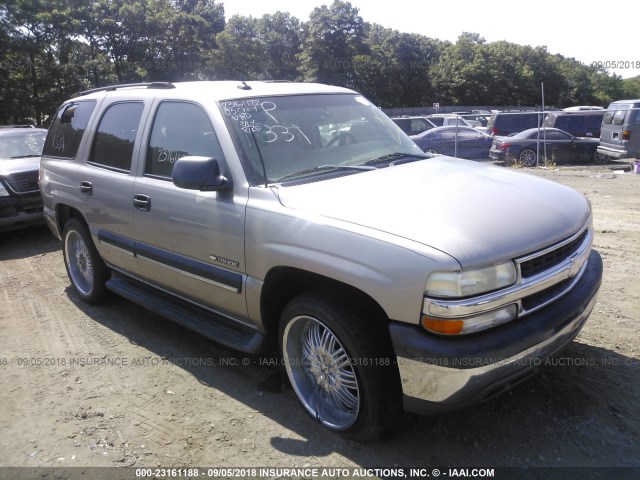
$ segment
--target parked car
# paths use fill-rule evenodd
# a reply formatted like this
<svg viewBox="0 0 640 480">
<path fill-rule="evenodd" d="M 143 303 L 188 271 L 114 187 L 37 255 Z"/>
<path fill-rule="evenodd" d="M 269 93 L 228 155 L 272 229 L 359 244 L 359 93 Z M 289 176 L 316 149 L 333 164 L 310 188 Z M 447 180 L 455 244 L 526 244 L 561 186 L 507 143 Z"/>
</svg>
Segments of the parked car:
<svg viewBox="0 0 640 480">
<path fill-rule="evenodd" d="M 600 138 L 601 126 L 605 112 L 603 108 L 602 110 L 560 111 L 549 112 L 546 117 L 544 123 L 544 127 L 556 128 L 565 131 L 573 136 L 584 137 Z"/>
<path fill-rule="evenodd" d="M 622 100 L 611 103 L 608 108 L 603 118 L 600 137 L 600 144 L 598 148 L 598 153 L 612 159 L 636 158 L 640 158 L 640 99 L 634 100 Z"/>
<path fill-rule="evenodd" d="M 393 117 L 392 121 L 401 128 L 402 131 L 408 135 L 415 135 L 436 127 L 436 125 L 424 116 L 407 116 L 403 117 Z"/>
<path fill-rule="evenodd" d="M 549 356 L 566 346 L 581 330 L 595 303 L 602 275 L 602 260 L 593 247 L 592 209 L 584 195 L 556 183 L 502 168 L 441 156 L 425 155 L 380 109 L 353 90 L 320 84 L 228 81 L 123 85 L 91 90 L 62 103 L 47 136 L 40 170 L 47 225 L 62 242 L 63 258 L 72 287 L 69 294 L 91 304 L 103 301 L 109 290 L 203 334 L 222 345 L 247 352 L 277 349 L 294 394 L 313 420 L 333 431 L 358 439 L 379 438 L 397 425 L 401 411 L 435 412 L 476 403 L 505 390 L 533 372 Z M 334 132 L 329 141 L 320 132 Z"/>
<path fill-rule="evenodd" d="M 456 115 L 458 115 L 469 121 L 472 120 L 479 123 L 479 126 L 483 127 L 487 127 L 489 118 L 493 112 L 486 110 L 470 110 L 468 111 L 452 112 Z M 473 126 L 476 128 L 478 126 Z"/>
<path fill-rule="evenodd" d="M 488 158 L 493 138 L 471 127 L 458 127 L 448 126 L 446 127 L 438 127 L 410 137 L 423 151 L 428 152 L 454 156 L 467 159 Z"/>
<path fill-rule="evenodd" d="M 47 130 L 28 126 L 8 126 L 0 128 L 0 231 L 14 230 L 43 222 L 43 210 L 38 181 L 40 158 Z"/>
<path fill-rule="evenodd" d="M 508 137 L 499 137 L 494 139 L 490 151 L 490 158 L 507 162 L 518 161 L 524 166 L 530 167 L 538 165 L 538 150 L 541 158 L 544 154 L 546 145 L 546 153 L 547 159 L 560 163 L 585 161 L 589 162 L 604 163 L 608 161 L 596 152 L 599 143 L 598 139 L 582 137 L 575 137 L 564 131 L 553 128 L 542 129 L 532 128 Z"/>
<path fill-rule="evenodd" d="M 526 130 L 530 128 L 535 128 L 542 125 L 545 118 L 546 112 L 529 111 L 521 110 L 502 110 L 504 111 L 493 112 L 489 119 L 487 126 L 487 133 L 494 136 L 506 136 Z"/>
<path fill-rule="evenodd" d="M 480 126 L 480 122 L 475 121 L 471 120 L 467 120 L 463 117 L 459 115 L 451 114 L 431 114 L 426 117 L 433 123 L 437 126 L 458 126 L 473 127 Z"/>
</svg>

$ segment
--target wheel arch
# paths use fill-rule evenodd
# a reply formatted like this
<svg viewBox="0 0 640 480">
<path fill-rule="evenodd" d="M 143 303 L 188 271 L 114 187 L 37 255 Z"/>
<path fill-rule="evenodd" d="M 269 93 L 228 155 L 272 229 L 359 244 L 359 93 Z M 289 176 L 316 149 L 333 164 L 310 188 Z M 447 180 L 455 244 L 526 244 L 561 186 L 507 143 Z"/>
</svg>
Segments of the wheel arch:
<svg viewBox="0 0 640 480">
<path fill-rule="evenodd" d="M 65 225 L 71 218 L 75 218 L 79 221 L 90 231 L 87 223 L 80 211 L 68 205 L 64 204 L 57 204 L 56 207 L 56 227 L 61 235 Z"/>
<path fill-rule="evenodd" d="M 331 291 L 340 295 L 351 303 L 355 303 L 367 308 L 367 312 L 384 322 L 388 323 L 389 319 L 386 313 L 379 303 L 368 294 L 357 288 L 343 282 L 308 271 L 292 267 L 274 267 L 267 274 L 262 288 L 260 300 L 260 308 L 263 326 L 269 337 L 273 339 L 275 347 L 277 340 L 277 335 L 281 314 L 288 303 L 297 296 L 313 290 L 322 290 Z"/>
</svg>

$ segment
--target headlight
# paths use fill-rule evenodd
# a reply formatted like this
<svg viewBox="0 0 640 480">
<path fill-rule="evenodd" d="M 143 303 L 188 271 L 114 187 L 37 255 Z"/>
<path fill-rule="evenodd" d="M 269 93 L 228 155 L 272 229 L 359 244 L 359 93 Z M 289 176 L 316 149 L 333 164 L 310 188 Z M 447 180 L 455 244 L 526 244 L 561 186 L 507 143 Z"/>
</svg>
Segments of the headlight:
<svg viewBox="0 0 640 480">
<path fill-rule="evenodd" d="M 431 274 L 427 281 L 426 288 L 426 294 L 430 297 L 443 297 L 448 298 L 455 297 L 460 298 L 467 297 L 489 292 L 512 285 L 516 282 L 517 276 L 515 266 L 513 262 L 507 262 L 495 266 L 473 270 L 435 272 Z"/>
<path fill-rule="evenodd" d="M 517 274 L 515 264 L 510 261 L 501 264 L 476 270 L 448 271 L 434 272 L 428 278 L 425 291 L 426 297 L 437 298 L 443 298 L 456 300 L 484 294 L 516 284 Z M 487 329 L 516 319 L 518 309 L 514 303 L 496 309 L 466 316 L 454 316 L 446 318 L 431 315 L 427 310 L 422 312 L 421 323 L 425 329 L 435 333 L 449 335 L 463 335 Z"/>
<path fill-rule="evenodd" d="M 1 181 L 0 184 L 0 197 L 10 196 L 9 192 L 6 189 L 2 183 Z"/>
</svg>

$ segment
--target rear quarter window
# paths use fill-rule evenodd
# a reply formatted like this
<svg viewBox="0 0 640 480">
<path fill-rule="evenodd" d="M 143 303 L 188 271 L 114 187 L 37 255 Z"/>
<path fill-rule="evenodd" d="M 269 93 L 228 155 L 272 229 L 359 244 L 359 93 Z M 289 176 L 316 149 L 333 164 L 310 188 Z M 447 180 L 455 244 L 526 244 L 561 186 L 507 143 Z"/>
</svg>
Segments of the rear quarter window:
<svg viewBox="0 0 640 480">
<path fill-rule="evenodd" d="M 68 103 L 62 106 L 58 112 L 50 128 L 43 150 L 43 155 L 47 156 L 67 158 L 75 158 L 81 140 L 85 131 L 86 127 L 96 105 L 96 101 L 81 101 Z"/>
</svg>

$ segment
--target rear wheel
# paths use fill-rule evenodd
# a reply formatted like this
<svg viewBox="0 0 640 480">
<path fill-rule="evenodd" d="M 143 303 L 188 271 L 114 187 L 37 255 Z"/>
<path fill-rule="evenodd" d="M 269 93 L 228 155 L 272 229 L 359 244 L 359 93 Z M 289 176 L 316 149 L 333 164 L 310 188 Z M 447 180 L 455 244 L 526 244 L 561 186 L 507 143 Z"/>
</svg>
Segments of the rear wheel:
<svg viewBox="0 0 640 480">
<path fill-rule="evenodd" d="M 98 303 L 106 297 L 107 292 L 105 284 L 111 273 L 97 252 L 87 228 L 77 219 L 72 218 L 65 225 L 63 231 L 63 253 L 65 264 L 69 278 L 78 295 L 87 303 Z"/>
<path fill-rule="evenodd" d="M 389 434 L 402 412 L 399 375 L 394 361 L 387 327 L 379 316 L 364 305 L 355 306 L 353 300 L 331 291 L 319 291 L 300 295 L 290 302 L 283 313 L 280 328 L 280 346 L 288 377 L 293 389 L 306 411 L 316 420 L 328 429 L 358 440 L 373 440 Z"/>
<path fill-rule="evenodd" d="M 537 157 L 536 152 L 530 149 L 526 149 L 521 151 L 518 157 L 521 164 L 526 167 L 532 167 L 536 166 L 537 161 Z"/>
<path fill-rule="evenodd" d="M 596 164 L 600 164 L 600 165 L 609 163 L 609 159 L 608 157 L 597 152 L 594 155 L 594 161 Z"/>
</svg>

